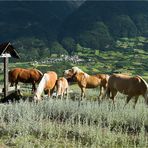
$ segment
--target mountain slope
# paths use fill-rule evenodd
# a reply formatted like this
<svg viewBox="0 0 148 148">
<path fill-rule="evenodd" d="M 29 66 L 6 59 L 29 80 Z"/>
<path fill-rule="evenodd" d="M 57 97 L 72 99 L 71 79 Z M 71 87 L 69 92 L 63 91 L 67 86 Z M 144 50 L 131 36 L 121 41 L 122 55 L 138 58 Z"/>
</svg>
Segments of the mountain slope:
<svg viewBox="0 0 148 148">
<path fill-rule="evenodd" d="M 70 37 L 74 38 L 77 42 L 84 46 L 88 47 L 97 48 L 103 48 L 113 43 L 113 41 L 117 39 L 118 38 L 123 37 L 148 36 L 148 2 L 146 1 L 87 1 L 82 5 L 73 13 L 69 16 L 63 24 L 61 28 L 61 31 L 59 35 L 59 38 L 62 42 L 63 38 Z"/>
<path fill-rule="evenodd" d="M 1 42 L 5 40 L 14 40 L 18 38 L 27 37 L 35 37 L 49 40 L 50 41 L 56 39 L 59 27 L 65 18 L 71 13 L 78 7 L 78 3 L 66 1 L 29 1 L 1 1 L 0 4 L 0 33 L 1 36 L 0 39 Z"/>
</svg>

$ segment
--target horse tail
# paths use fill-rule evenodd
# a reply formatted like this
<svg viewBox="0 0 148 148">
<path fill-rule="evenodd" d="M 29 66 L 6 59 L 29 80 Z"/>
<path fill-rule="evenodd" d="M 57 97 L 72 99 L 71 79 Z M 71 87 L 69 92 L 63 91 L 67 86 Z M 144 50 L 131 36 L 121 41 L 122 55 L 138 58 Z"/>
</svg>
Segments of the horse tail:
<svg viewBox="0 0 148 148">
<path fill-rule="evenodd" d="M 148 84 L 142 77 L 138 75 L 137 77 L 139 77 L 145 85 L 147 88 L 148 90 Z"/>
<path fill-rule="evenodd" d="M 137 77 L 140 78 L 140 79 L 144 84 L 146 87 L 146 91 L 144 95 L 145 101 L 148 106 L 148 84 L 142 77 L 138 75 Z"/>
<path fill-rule="evenodd" d="M 41 76 L 45 75 L 40 71 L 40 70 L 36 69 Z"/>
</svg>

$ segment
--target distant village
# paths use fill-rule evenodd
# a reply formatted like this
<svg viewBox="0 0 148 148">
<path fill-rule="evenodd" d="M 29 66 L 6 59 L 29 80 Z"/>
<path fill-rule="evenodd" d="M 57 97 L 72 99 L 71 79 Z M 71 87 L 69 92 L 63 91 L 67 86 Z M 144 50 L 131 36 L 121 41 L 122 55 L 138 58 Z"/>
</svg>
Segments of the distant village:
<svg viewBox="0 0 148 148">
<path fill-rule="evenodd" d="M 78 64 L 81 63 L 86 62 L 86 60 L 81 58 L 77 55 L 72 56 L 66 55 L 61 55 L 59 58 L 55 57 L 46 58 L 45 60 L 39 61 L 35 61 L 31 64 L 34 66 L 40 64 L 49 64 L 61 62 L 69 62 L 74 64 Z M 91 59 L 88 59 L 88 61 L 91 61 Z"/>
</svg>

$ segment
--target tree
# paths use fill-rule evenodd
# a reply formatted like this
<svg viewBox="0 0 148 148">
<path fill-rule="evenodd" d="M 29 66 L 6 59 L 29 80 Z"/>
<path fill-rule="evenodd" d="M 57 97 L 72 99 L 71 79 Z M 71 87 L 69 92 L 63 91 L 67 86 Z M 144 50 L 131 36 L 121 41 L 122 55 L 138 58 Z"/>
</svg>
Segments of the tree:
<svg viewBox="0 0 148 148">
<path fill-rule="evenodd" d="M 76 49 L 76 44 L 74 39 L 70 37 L 67 37 L 63 39 L 61 43 L 62 43 L 63 47 L 67 50 L 69 54 L 73 54 Z"/>
<path fill-rule="evenodd" d="M 82 46 L 88 47 L 96 49 L 103 48 L 108 45 L 110 45 L 110 44 L 112 41 L 112 39 L 109 33 L 107 26 L 102 22 L 95 22 L 89 30 L 84 32 L 79 35 L 78 40 Z"/>
<path fill-rule="evenodd" d="M 63 54 L 67 54 L 67 52 L 59 42 L 56 41 L 52 43 L 50 47 L 51 54 L 55 54 L 59 55 Z"/>
</svg>

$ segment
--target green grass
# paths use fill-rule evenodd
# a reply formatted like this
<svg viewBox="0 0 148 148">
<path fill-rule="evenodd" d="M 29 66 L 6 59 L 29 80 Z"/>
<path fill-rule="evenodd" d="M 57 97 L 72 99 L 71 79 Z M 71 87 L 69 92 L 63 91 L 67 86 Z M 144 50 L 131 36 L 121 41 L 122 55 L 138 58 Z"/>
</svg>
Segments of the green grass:
<svg viewBox="0 0 148 148">
<path fill-rule="evenodd" d="M 103 101 L 100 105 L 97 101 L 98 91 L 97 89 L 91 90 L 87 90 L 86 93 L 87 99 L 78 106 L 80 97 L 80 90 L 76 84 L 70 87 L 75 93 L 69 97 L 68 101 L 64 100 L 46 99 L 37 104 L 28 101 L 10 104 L 0 104 L 0 147 L 24 147 L 24 144 L 27 148 L 38 147 L 64 147 L 88 147 L 109 148 L 116 147 L 114 148 L 123 147 L 138 147 L 143 148 L 148 147 L 148 109 L 144 103 L 143 98 L 139 98 L 135 111 L 132 107 L 133 104 L 132 99 L 123 111 L 123 107 L 125 102 L 125 96 L 119 94 L 116 99 L 116 108 L 114 109 L 111 101 L 107 100 Z M 79 51 L 79 57 L 86 59 L 84 63 L 75 64 L 62 62 L 54 64 L 40 64 L 35 67 L 44 72 L 52 70 L 57 72 L 60 77 L 62 75 L 64 70 L 72 67 L 73 66 L 78 66 L 86 72 L 90 74 L 99 73 L 127 73 L 133 75 L 141 75 L 148 81 L 148 69 L 147 65 L 148 61 L 146 50 L 139 49 L 134 51 L 123 50 L 121 46 L 126 47 L 132 46 L 136 39 L 127 40 L 127 43 L 121 43 L 120 50 L 110 51 L 94 51 L 94 55 L 89 49 L 84 50 L 83 52 Z M 16 67 L 30 68 L 33 67 L 32 62 L 19 62 L 15 63 L 9 63 L 9 69 Z M 23 95 L 32 98 L 31 91 L 23 91 L 22 89 Z M 145 38 L 139 38 L 140 43 L 145 42 Z M 3 78 L 2 73 L 0 76 L 1 81 Z M 123 39 L 124 42 L 127 39 Z M 88 61 L 89 58 L 92 61 Z"/>
</svg>

